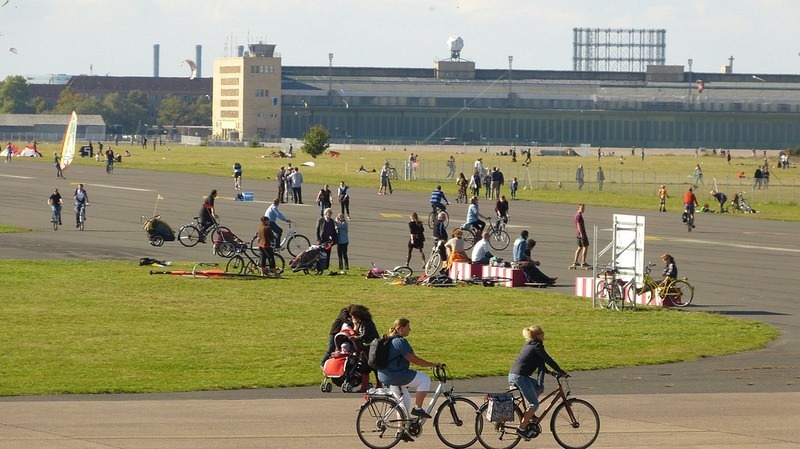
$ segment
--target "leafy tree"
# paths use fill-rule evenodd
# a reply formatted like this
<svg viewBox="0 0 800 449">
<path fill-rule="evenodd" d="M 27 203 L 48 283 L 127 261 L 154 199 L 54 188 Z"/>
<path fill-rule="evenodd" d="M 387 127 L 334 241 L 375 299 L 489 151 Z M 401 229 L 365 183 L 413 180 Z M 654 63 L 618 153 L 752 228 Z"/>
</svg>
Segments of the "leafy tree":
<svg viewBox="0 0 800 449">
<path fill-rule="evenodd" d="M 302 148 L 300 149 L 314 158 L 324 153 L 329 148 L 330 132 L 321 125 L 314 125 L 304 136 L 304 142 Z"/>
<path fill-rule="evenodd" d="M 16 76 L 10 76 L 0 83 L 0 113 L 29 113 L 32 109 L 28 103 L 29 97 L 28 84 L 24 77 L 18 75 Z"/>
<path fill-rule="evenodd" d="M 186 122 L 187 118 L 189 115 L 189 107 L 185 102 L 178 98 L 170 95 L 162 100 L 158 109 L 157 124 L 163 126 L 174 126 L 188 123 Z"/>
</svg>

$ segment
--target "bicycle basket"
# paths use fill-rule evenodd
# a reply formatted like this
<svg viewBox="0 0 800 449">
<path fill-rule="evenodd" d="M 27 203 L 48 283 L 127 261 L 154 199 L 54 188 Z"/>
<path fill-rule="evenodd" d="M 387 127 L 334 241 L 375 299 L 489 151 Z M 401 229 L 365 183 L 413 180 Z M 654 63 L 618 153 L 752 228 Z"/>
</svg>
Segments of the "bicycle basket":
<svg viewBox="0 0 800 449">
<path fill-rule="evenodd" d="M 490 393 L 486 395 L 488 404 L 485 411 L 485 418 L 492 422 L 501 422 L 512 421 L 514 418 L 514 396 L 510 393 Z"/>
</svg>

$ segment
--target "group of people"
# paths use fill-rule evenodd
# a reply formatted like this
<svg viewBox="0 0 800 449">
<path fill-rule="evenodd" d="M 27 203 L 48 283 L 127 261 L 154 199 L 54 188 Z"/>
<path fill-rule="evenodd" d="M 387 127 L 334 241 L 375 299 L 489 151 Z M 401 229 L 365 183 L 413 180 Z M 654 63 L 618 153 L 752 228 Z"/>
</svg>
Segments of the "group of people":
<svg viewBox="0 0 800 449">
<path fill-rule="evenodd" d="M 89 204 L 89 198 L 83 184 L 79 184 L 75 190 L 73 195 L 76 221 L 76 227 L 80 227 L 81 215 L 82 213 L 85 221 L 85 209 Z M 58 189 L 56 187 L 48 199 L 48 204 L 50 207 L 54 217 L 52 219 L 57 221 L 60 226 L 62 223 L 61 212 L 64 204 L 63 199 Z"/>
<path fill-rule="evenodd" d="M 576 170 L 575 178 L 578 190 L 582 190 L 585 183 L 585 175 L 583 165 L 579 165 L 579 166 Z M 598 184 L 598 190 L 602 191 L 605 180 L 606 179 L 602 167 L 598 167 L 596 175 L 596 179 Z"/>
<path fill-rule="evenodd" d="M 278 184 L 278 198 L 281 203 L 292 201 L 295 204 L 303 204 L 302 197 L 302 192 L 303 176 L 297 167 L 292 167 L 290 163 L 287 167 L 281 166 L 276 176 Z"/>
</svg>

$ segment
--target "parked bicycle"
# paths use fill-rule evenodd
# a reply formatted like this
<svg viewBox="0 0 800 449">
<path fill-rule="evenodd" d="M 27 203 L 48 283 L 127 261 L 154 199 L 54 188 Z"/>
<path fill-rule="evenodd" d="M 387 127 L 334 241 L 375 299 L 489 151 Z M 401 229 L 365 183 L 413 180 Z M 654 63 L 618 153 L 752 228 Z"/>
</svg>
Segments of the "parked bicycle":
<svg viewBox="0 0 800 449">
<path fill-rule="evenodd" d="M 413 271 L 410 267 L 406 265 L 398 266 L 388 270 L 378 268 L 374 262 L 372 264 L 372 268 L 368 274 L 368 277 L 379 277 L 385 279 L 404 279 L 412 275 Z"/>
<path fill-rule="evenodd" d="M 287 230 L 283 233 L 280 245 L 275 250 L 275 254 L 286 249 L 291 256 L 295 257 L 307 249 L 311 246 L 310 240 L 305 236 L 296 232 L 296 227 L 294 222 L 288 222 Z M 250 246 L 254 251 L 258 249 L 258 236 L 256 235 L 251 239 Z"/>
<path fill-rule="evenodd" d="M 259 275 L 259 258 L 253 250 L 244 246 L 236 246 L 235 253 L 226 264 L 225 271 L 228 273 L 254 275 Z M 275 276 L 282 274 L 285 268 L 285 260 L 279 253 L 274 253 L 275 267 L 274 271 L 268 274 Z M 270 269 L 266 267 L 265 271 Z"/>
<path fill-rule="evenodd" d="M 387 387 L 368 391 L 357 417 L 356 428 L 359 439 L 367 446 L 373 449 L 388 449 L 399 443 L 406 434 L 414 439 L 422 433 L 426 418 L 410 416 L 403 404 L 402 396 L 397 398 Z M 430 415 L 440 398 L 445 399 L 433 415 L 433 425 L 440 440 L 446 445 L 455 449 L 464 449 L 474 444 L 477 438 L 475 431 L 475 419 L 478 406 L 469 399 L 456 395 L 452 386 L 446 390 L 448 375 L 445 364 L 433 368 L 433 375 L 440 382 L 425 411 Z"/>
<path fill-rule="evenodd" d="M 548 372 L 556 379 L 557 387 L 540 401 L 543 406 L 546 401 L 552 399 L 550 403 L 538 417 L 534 417 L 527 426 L 527 430 L 532 431 L 534 439 L 543 432 L 541 426 L 549 412 L 553 410 L 549 425 L 551 433 L 558 444 L 566 449 L 583 449 L 591 446 L 599 435 L 600 421 L 598 413 L 590 403 L 584 400 L 570 397 L 568 376 L 563 377 L 558 373 Z M 514 397 L 514 418 L 509 421 L 492 422 L 487 420 L 488 400 L 479 408 L 475 423 L 475 432 L 480 443 L 487 449 L 511 449 L 519 443 L 521 438 L 516 431 L 527 407 L 525 399 L 519 391 L 517 386 L 512 384 L 509 391 Z"/>
<path fill-rule="evenodd" d="M 618 269 L 608 268 L 599 275 L 602 279 L 597 285 L 597 299 L 603 307 L 613 310 L 623 310 L 625 306 L 624 301 L 624 288 L 625 284 L 622 280 L 618 278 L 619 273 Z"/>
<path fill-rule="evenodd" d="M 645 292 L 651 292 L 650 300 L 644 305 L 650 305 L 657 296 L 663 305 L 669 305 L 677 307 L 683 307 L 688 306 L 692 302 L 694 294 L 694 287 L 688 282 L 687 278 L 676 279 L 668 278 L 666 284 L 661 284 L 650 275 L 652 268 L 657 265 L 653 263 L 647 263 L 641 288 L 636 286 L 635 278 L 625 284 L 623 288 L 627 302 L 627 307 L 636 308 L 636 295 Z"/>
<path fill-rule="evenodd" d="M 200 217 L 194 217 L 194 221 L 182 226 L 178 233 L 178 239 L 181 244 L 187 247 L 192 247 L 200 243 L 206 243 L 207 237 L 216 233 L 223 232 L 232 232 L 229 228 L 220 225 L 217 217 L 214 217 L 212 224 L 203 231 L 200 222 Z"/>
<path fill-rule="evenodd" d="M 434 244 L 423 268 L 426 275 L 430 277 L 437 275 L 441 272 L 443 265 L 442 255 L 441 254 L 440 249 L 446 242 L 443 240 L 437 240 L 435 244 Z"/>
</svg>

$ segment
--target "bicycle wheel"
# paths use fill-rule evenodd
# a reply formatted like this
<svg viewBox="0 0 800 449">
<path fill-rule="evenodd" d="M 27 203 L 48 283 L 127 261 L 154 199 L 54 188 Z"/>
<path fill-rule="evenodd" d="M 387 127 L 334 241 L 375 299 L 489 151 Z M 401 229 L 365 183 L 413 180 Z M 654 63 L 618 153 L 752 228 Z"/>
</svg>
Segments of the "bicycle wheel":
<svg viewBox="0 0 800 449">
<path fill-rule="evenodd" d="M 638 290 L 634 280 L 632 280 L 623 287 L 625 307 L 631 309 L 635 309 L 637 304 L 636 303 L 636 298 Z"/>
<path fill-rule="evenodd" d="M 694 294 L 694 287 L 685 280 L 678 280 L 670 285 L 665 301 L 669 301 L 674 307 L 684 307 L 688 305 L 692 302 Z"/>
<path fill-rule="evenodd" d="M 475 242 L 475 237 L 476 239 L 474 232 L 470 229 L 463 231 L 463 239 L 465 242 L 465 251 L 466 251 L 470 250 L 473 246 Z"/>
<path fill-rule="evenodd" d="M 499 251 L 505 250 L 509 246 L 510 240 L 510 236 L 506 231 L 502 230 L 496 230 L 490 233 L 489 242 L 490 245 L 494 250 Z"/>
<path fill-rule="evenodd" d="M 625 306 L 624 301 L 624 296 L 623 287 L 618 280 L 615 280 L 613 285 L 611 287 L 611 298 L 613 302 L 614 306 L 614 310 L 623 310 Z"/>
<path fill-rule="evenodd" d="M 195 246 L 199 242 L 201 235 L 200 230 L 196 226 L 192 225 L 184 225 L 179 231 L 178 235 L 178 239 L 181 244 L 186 247 L 191 247 Z"/>
<path fill-rule="evenodd" d="M 435 275 L 439 273 L 442 267 L 441 255 L 438 251 L 434 251 L 434 252 L 429 258 L 425 265 L 425 274 L 430 277 Z"/>
<path fill-rule="evenodd" d="M 274 254 L 275 266 L 276 270 L 280 270 L 282 273 L 285 269 L 285 260 L 280 254 L 276 253 Z"/>
<path fill-rule="evenodd" d="M 250 260 L 249 260 L 245 263 L 243 271 L 242 269 L 242 274 L 257 276 L 259 275 L 259 268 L 257 262 Z"/>
<path fill-rule="evenodd" d="M 54 231 L 57 231 L 58 229 L 58 217 L 57 217 L 55 212 L 53 212 L 51 219 Z"/>
<path fill-rule="evenodd" d="M 236 253 L 236 249 L 235 245 L 231 242 L 222 242 L 219 246 L 217 253 L 220 256 L 224 258 L 229 258 L 233 257 Z"/>
<path fill-rule="evenodd" d="M 399 266 L 390 271 L 393 273 L 391 277 L 404 279 L 412 275 L 414 271 L 410 267 L 406 266 Z"/>
<path fill-rule="evenodd" d="M 475 423 L 475 431 L 478 441 L 487 449 L 510 449 L 516 446 L 522 438 L 516 434 L 516 430 L 522 419 L 523 413 L 517 405 L 514 409 L 515 420 L 503 422 L 492 422 L 487 420 L 485 416 L 485 412 L 488 407 L 488 402 L 478 410 Z"/>
<path fill-rule="evenodd" d="M 240 274 L 244 271 L 245 265 L 245 261 L 241 255 L 236 255 L 230 259 L 226 265 L 225 271 L 228 273 Z"/>
<path fill-rule="evenodd" d="M 474 444 L 477 440 L 474 424 L 478 407 L 474 402 L 468 399 L 459 397 L 456 397 L 444 402 L 438 409 L 434 416 L 433 425 L 440 440 L 446 445 L 455 449 L 462 449 L 467 448 Z"/>
<path fill-rule="evenodd" d="M 596 439 L 599 433 L 600 425 L 599 415 L 593 406 L 585 400 L 571 398 L 557 406 L 553 413 L 550 423 L 550 429 L 556 442 L 565 449 L 584 449 L 590 446 Z"/>
<path fill-rule="evenodd" d="M 303 235 L 296 234 L 288 238 L 285 245 L 287 250 L 292 257 L 295 257 L 311 246 L 308 238 Z"/>
<path fill-rule="evenodd" d="M 616 305 L 613 300 L 609 291 L 610 290 L 609 285 L 604 279 L 598 283 L 597 288 L 597 299 L 601 306 L 601 307 L 610 309 L 617 310 Z"/>
<path fill-rule="evenodd" d="M 359 439 L 367 446 L 373 449 L 388 449 L 399 443 L 403 434 L 406 420 L 405 412 L 397 402 L 388 398 L 371 398 L 362 405 L 357 417 L 356 428 Z"/>
</svg>

